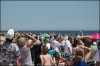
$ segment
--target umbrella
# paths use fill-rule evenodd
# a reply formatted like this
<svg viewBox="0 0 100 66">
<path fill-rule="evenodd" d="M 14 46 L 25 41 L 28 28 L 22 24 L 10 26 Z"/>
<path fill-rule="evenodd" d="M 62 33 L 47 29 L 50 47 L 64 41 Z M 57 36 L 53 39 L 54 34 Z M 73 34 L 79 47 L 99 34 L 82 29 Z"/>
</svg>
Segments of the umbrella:
<svg viewBox="0 0 100 66">
<path fill-rule="evenodd" d="M 100 34 L 98 33 L 93 33 L 95 34 L 91 34 L 92 38 L 95 40 L 100 40 Z"/>
<path fill-rule="evenodd" d="M 42 34 L 39 36 L 45 37 L 49 37 L 50 35 L 46 33 Z"/>
<path fill-rule="evenodd" d="M 6 39 L 6 36 L 0 36 L 5 39 Z"/>
<path fill-rule="evenodd" d="M 0 36 L 0 41 L 5 41 L 5 39 L 1 37 Z"/>
</svg>

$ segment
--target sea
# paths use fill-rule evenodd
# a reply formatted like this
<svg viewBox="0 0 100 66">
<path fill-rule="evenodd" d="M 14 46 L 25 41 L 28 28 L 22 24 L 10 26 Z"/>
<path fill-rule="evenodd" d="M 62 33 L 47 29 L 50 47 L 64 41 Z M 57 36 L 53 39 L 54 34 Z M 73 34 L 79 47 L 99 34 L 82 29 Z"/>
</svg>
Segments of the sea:
<svg viewBox="0 0 100 66">
<path fill-rule="evenodd" d="M 70 31 L 66 30 L 68 31 L 64 30 L 26 30 L 24 31 L 17 31 L 20 32 L 25 32 L 35 34 L 39 34 L 48 33 L 49 34 L 53 32 L 56 34 L 60 34 L 59 33 L 63 35 L 67 34 L 65 35 L 70 34 L 76 34 L 81 35 L 82 32 L 83 34 L 84 35 L 90 35 L 96 33 L 100 33 L 100 31 L 98 30 L 93 30 L 95 31 L 91 30 L 80 31 L 80 30 L 75 31 L 69 30 Z M 8 32 L 6 31 L 0 31 L 3 32 Z"/>
</svg>

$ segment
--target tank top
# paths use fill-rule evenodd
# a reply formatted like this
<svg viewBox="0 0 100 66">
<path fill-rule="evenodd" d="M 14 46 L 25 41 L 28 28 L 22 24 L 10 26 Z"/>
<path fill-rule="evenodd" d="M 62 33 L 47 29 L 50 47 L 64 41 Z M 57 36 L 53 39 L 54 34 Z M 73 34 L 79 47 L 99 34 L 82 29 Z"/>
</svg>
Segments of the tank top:
<svg viewBox="0 0 100 66">
<path fill-rule="evenodd" d="M 23 65 L 32 65 L 31 53 L 29 49 L 27 49 L 26 45 L 22 48 L 20 48 L 21 57 L 20 61 L 22 66 Z"/>
<path fill-rule="evenodd" d="M 84 61 L 86 60 L 84 60 L 80 62 L 76 62 L 74 58 L 74 62 L 73 66 L 87 66 L 87 63 Z"/>
</svg>

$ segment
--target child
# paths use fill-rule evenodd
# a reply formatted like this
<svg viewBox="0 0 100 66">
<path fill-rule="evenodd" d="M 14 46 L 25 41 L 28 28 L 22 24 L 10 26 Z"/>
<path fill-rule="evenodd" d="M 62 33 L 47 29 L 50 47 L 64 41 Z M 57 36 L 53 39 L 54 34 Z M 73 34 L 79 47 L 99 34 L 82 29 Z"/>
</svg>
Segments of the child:
<svg viewBox="0 0 100 66">
<path fill-rule="evenodd" d="M 48 47 L 47 46 L 43 46 L 43 53 L 44 54 L 40 55 L 41 63 L 41 65 L 46 66 L 51 66 L 53 62 L 52 58 L 50 54 L 48 54 Z"/>
</svg>

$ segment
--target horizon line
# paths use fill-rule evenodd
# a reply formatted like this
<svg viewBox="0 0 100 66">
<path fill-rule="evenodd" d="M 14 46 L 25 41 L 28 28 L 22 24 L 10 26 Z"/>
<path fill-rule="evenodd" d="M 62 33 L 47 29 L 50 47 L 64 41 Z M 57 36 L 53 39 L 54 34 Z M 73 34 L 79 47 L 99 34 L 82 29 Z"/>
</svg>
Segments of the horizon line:
<svg viewBox="0 0 100 66">
<path fill-rule="evenodd" d="M 100 31 L 100 30 L 14 30 L 17 31 Z M 6 30 L 0 30 L 3 31 L 8 31 Z"/>
</svg>

